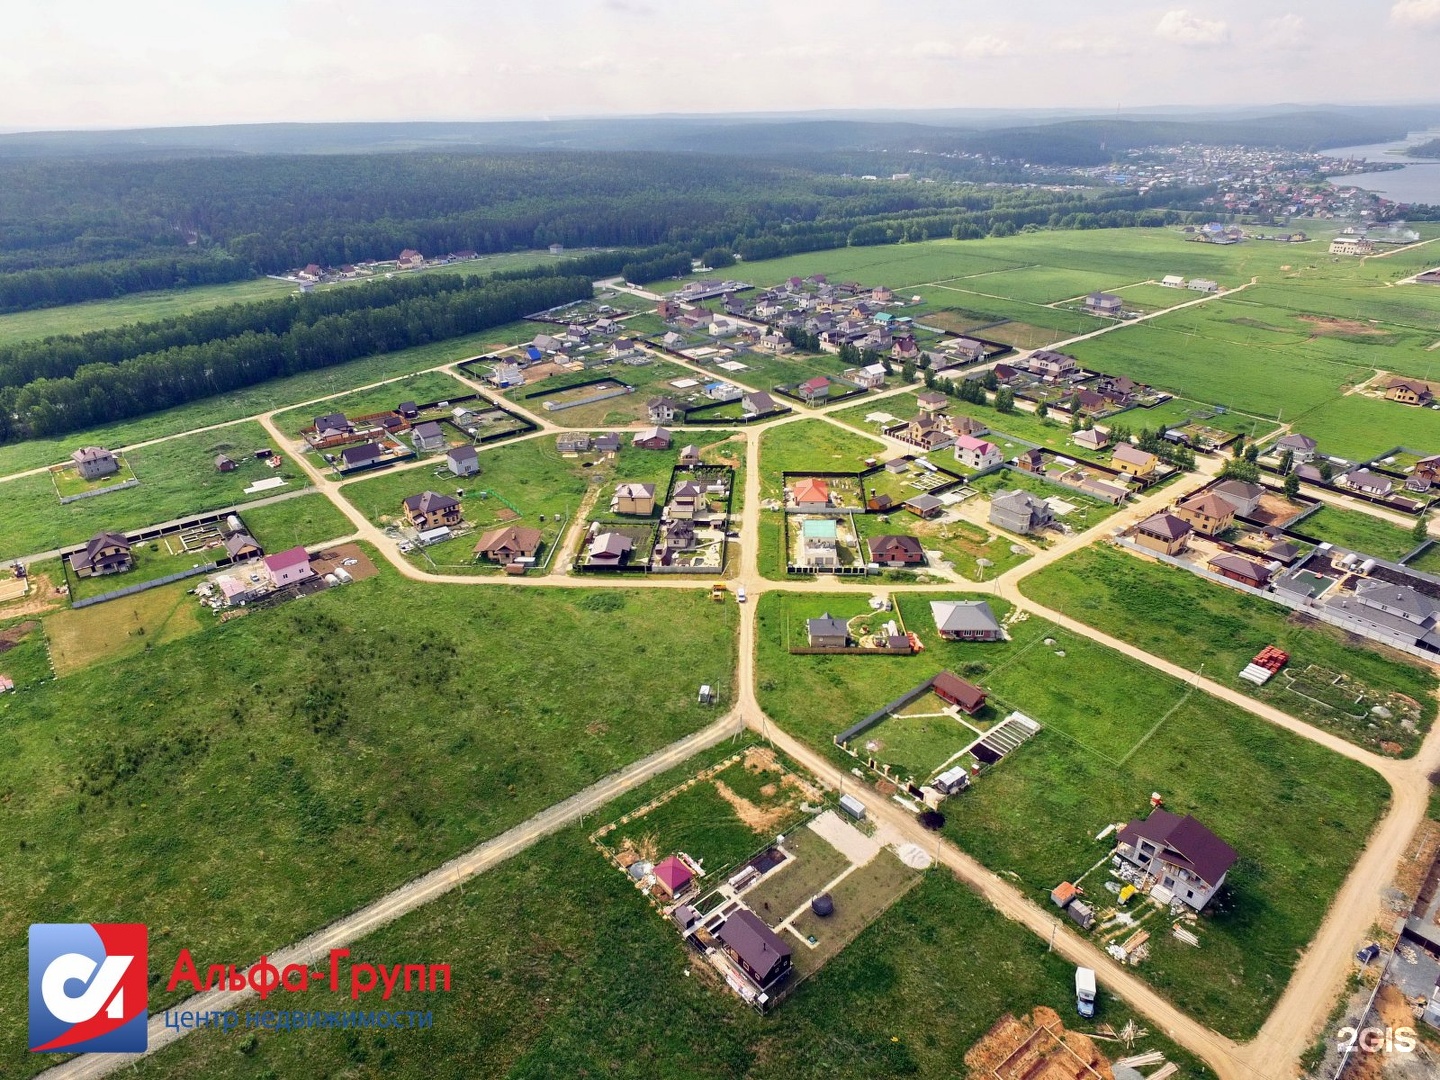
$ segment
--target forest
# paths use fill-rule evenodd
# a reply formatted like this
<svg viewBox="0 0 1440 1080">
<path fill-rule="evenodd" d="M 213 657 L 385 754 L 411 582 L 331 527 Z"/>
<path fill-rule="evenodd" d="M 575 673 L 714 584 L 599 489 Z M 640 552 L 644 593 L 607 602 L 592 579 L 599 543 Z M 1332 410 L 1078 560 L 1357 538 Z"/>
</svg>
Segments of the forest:
<svg viewBox="0 0 1440 1080">
<path fill-rule="evenodd" d="M 371 355 L 466 335 L 516 320 L 528 313 L 593 295 L 589 276 L 562 276 L 541 271 L 526 277 L 428 279 L 363 286 L 272 302 L 242 305 L 114 331 L 50 340 L 47 344 L 68 357 L 58 369 L 71 373 L 0 387 L 0 443 L 57 434 L 144 414 L 275 378 Z M 85 362 L 87 346 L 110 359 Z"/>
<path fill-rule="evenodd" d="M 656 276 L 671 276 L 676 253 L 723 249 L 748 257 L 909 238 L 988 233 L 996 222 L 1043 224 L 1092 209 L 1139 211 L 1159 204 L 1127 192 L 1098 188 L 988 187 L 981 183 L 878 184 L 821 170 L 822 163 L 640 152 L 502 152 L 233 157 L 142 160 L 0 159 L 0 312 L 279 272 L 313 262 L 328 266 L 394 257 L 406 247 L 434 256 L 467 249 L 483 254 L 562 244 L 568 248 L 664 249 L 622 259 Z M 861 154 L 845 158 L 844 166 L 881 167 Z M 1006 171 L 986 166 L 986 177 Z"/>
</svg>

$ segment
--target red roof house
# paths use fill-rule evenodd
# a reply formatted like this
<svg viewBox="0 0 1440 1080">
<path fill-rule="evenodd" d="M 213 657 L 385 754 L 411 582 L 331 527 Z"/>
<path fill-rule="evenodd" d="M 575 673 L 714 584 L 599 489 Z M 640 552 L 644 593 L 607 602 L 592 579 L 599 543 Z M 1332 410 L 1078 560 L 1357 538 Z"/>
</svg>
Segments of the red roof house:
<svg viewBox="0 0 1440 1080">
<path fill-rule="evenodd" d="M 654 872 L 657 882 L 665 893 L 672 899 L 683 893 L 692 883 L 693 875 L 689 868 L 677 857 L 672 854 L 655 866 Z"/>
</svg>

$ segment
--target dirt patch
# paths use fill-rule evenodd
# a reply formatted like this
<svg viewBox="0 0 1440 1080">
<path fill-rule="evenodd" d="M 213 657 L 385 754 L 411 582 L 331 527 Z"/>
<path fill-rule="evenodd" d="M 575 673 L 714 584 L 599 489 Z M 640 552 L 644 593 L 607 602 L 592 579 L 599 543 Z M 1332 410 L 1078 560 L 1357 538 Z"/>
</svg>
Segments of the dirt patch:
<svg viewBox="0 0 1440 1080">
<path fill-rule="evenodd" d="M 768 798 L 774 797 L 778 791 L 778 787 L 775 783 L 763 785 L 760 789 L 760 794 Z"/>
<path fill-rule="evenodd" d="M 12 600 L 0 602 L 0 618 L 46 613 L 64 607 L 64 594 L 58 591 L 49 576 L 44 574 L 35 575 L 30 576 L 30 589 L 28 595 Z"/>
<path fill-rule="evenodd" d="M 602 736 L 608 732 L 609 728 L 607 724 L 600 720 L 596 720 L 587 725 L 585 729 L 586 733 L 594 737 Z"/>
<path fill-rule="evenodd" d="M 1091 1039 L 1081 1033 L 1066 1031 L 1056 1011 L 1038 1006 L 1031 1014 L 1019 1018 L 1007 1013 L 964 1055 L 964 1062 L 975 1076 L 991 1076 L 1006 1080 L 1114 1080 L 1110 1063 L 1096 1048 Z"/>
<path fill-rule="evenodd" d="M 735 792 L 721 780 L 715 778 L 713 782 L 717 792 L 732 808 L 738 817 L 757 834 L 767 834 L 776 832 L 791 815 L 791 808 L 784 805 L 763 810 Z"/>
<path fill-rule="evenodd" d="M 32 631 L 39 628 L 40 622 L 32 620 L 28 620 L 8 629 L 0 632 L 0 653 L 3 653 L 17 646 Z"/>
<path fill-rule="evenodd" d="M 782 786 L 798 792 L 805 801 L 812 803 L 818 803 L 823 800 L 823 792 L 816 786 L 806 781 L 796 774 L 788 773 L 781 780 Z"/>
<path fill-rule="evenodd" d="M 353 579 L 359 581 L 376 575 L 378 571 L 374 563 L 361 547 L 354 543 L 344 543 L 313 555 L 311 559 L 312 568 L 316 574 L 323 576 L 342 566 Z M 349 560 L 354 560 L 353 565 L 343 565 Z"/>
<path fill-rule="evenodd" d="M 1282 527 L 1303 513 L 1309 507 L 1292 503 L 1280 495 L 1265 493 L 1255 511 L 1250 515 L 1251 519 L 1265 525 Z"/>
<path fill-rule="evenodd" d="M 501 507 L 495 514 L 496 520 L 504 522 L 515 520 L 521 516 L 513 510 L 507 507 Z"/>
<path fill-rule="evenodd" d="M 1390 331 L 1367 323 L 1327 316 L 1309 315 L 1298 315 L 1296 319 L 1311 325 L 1315 336 L 1344 336 L 1387 337 L 1392 336 Z"/>
</svg>

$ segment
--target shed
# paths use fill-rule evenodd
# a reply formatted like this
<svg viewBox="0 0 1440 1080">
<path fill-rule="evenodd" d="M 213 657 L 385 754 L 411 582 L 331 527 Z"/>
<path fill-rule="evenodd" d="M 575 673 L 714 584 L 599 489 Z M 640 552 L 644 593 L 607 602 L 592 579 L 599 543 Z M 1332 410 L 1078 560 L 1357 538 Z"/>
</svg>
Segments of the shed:
<svg viewBox="0 0 1440 1080">
<path fill-rule="evenodd" d="M 1093 908 L 1081 900 L 1072 900 L 1067 909 L 1067 915 L 1083 929 L 1089 930 L 1095 923 L 1095 914 Z"/>
<path fill-rule="evenodd" d="M 864 805 L 852 795 L 842 795 L 838 802 L 839 808 L 856 820 L 864 820 L 866 812 Z"/>
<path fill-rule="evenodd" d="M 1080 889 L 1075 885 L 1067 881 L 1062 883 L 1054 888 L 1051 893 L 1051 901 L 1059 908 L 1065 908 L 1080 895 Z"/>
</svg>

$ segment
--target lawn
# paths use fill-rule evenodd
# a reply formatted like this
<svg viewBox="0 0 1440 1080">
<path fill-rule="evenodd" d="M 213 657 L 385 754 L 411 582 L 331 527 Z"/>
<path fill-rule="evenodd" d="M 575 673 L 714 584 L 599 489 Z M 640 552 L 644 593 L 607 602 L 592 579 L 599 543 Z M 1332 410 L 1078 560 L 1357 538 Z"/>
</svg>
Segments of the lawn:
<svg viewBox="0 0 1440 1080">
<path fill-rule="evenodd" d="M 277 471 L 254 458 L 252 451 L 272 445 L 264 429 L 257 423 L 248 421 L 131 450 L 125 455 L 140 483 L 134 487 L 60 505 L 48 473 L 3 482 L 0 488 L 7 510 L 0 522 L 0 558 L 7 559 L 84 541 L 103 529 L 124 531 L 295 490 L 304 485 L 305 478 L 289 460 Z M 243 489 L 255 481 L 274 477 L 288 478 L 288 486 L 247 496 Z M 216 469 L 213 458 L 222 452 L 232 457 L 240 467 L 225 474 Z"/>
<path fill-rule="evenodd" d="M 17 691 L 24 690 L 52 677 L 46 633 L 41 621 L 32 615 L 0 619 L 0 674 L 9 678 Z"/>
<path fill-rule="evenodd" d="M 781 473 L 813 470 L 823 472 L 858 472 L 866 468 L 865 459 L 872 457 L 888 457 L 884 443 L 847 431 L 820 419 L 811 419 L 767 427 L 762 433 L 760 447 L 763 497 L 779 499 L 782 491 Z"/>
<path fill-rule="evenodd" d="M 693 371 L 665 361 L 653 361 L 643 365 L 632 365 L 620 362 L 582 372 L 568 372 L 506 391 L 505 397 L 520 407 L 563 427 L 579 428 L 623 427 L 639 422 L 648 423 L 646 403 L 653 396 L 683 397 L 699 390 L 699 385 L 679 392 L 669 384 L 675 380 L 692 379 L 702 384 L 705 377 Z M 543 406 L 548 397 L 533 397 L 529 395 L 602 378 L 618 380 L 634 388 L 632 393 L 557 411 L 547 411 Z"/>
<path fill-rule="evenodd" d="M 1419 556 L 1406 564 L 1409 568 L 1440 577 L 1440 543 L 1433 543 L 1430 547 Z"/>
<path fill-rule="evenodd" d="M 589 489 L 611 476 L 614 466 L 593 453 L 582 458 L 562 457 L 556 450 L 553 436 L 542 436 L 480 452 L 480 474 L 458 480 L 440 465 L 387 473 L 341 486 L 341 495 L 375 524 L 392 524 L 400 521 L 402 499 L 429 489 L 453 495 L 457 488 L 466 492 L 461 500 L 462 516 L 475 527 L 476 535 L 428 549 L 428 555 L 417 552 L 410 557 L 418 566 L 443 572 L 496 570 L 474 564 L 473 547 L 481 532 L 505 523 L 541 529 L 543 538 L 542 561 L 562 536 L 566 525 L 579 512 Z M 672 465 L 676 453 L 653 452 Z M 648 453 L 626 447 L 624 455 Z"/>
<path fill-rule="evenodd" d="M 1388 560 L 1395 561 L 1412 551 L 1418 543 L 1408 530 L 1361 510 L 1349 510 L 1327 503 L 1314 513 L 1306 517 L 1294 527 L 1300 533 L 1368 555 Z"/>
<path fill-rule="evenodd" d="M 727 706 L 733 679 L 735 610 L 689 590 L 438 589 L 406 581 L 382 563 L 378 577 L 219 624 L 205 612 L 205 627 L 178 642 L 141 649 L 121 668 L 99 665 L 20 695 L 0 696 L 0 791 L 8 793 L 0 836 L 9 871 L 0 881 L 0 965 L 16 971 L 24 965 L 25 926 L 35 921 L 150 921 L 156 968 L 170 963 L 179 942 L 214 960 L 251 957 L 315 929 L 659 747 L 712 722 Z M 24 1055 L 22 1028 L 13 1024 L 0 1039 L 0 1061 L 25 1073 L 51 1063 Z M 24 1008 L 20 980 L 0 986 L 0 1009 L 17 1016 Z M 719 708 L 695 704 L 695 686 L 703 681 L 720 689 Z M 178 1000 L 160 985 L 151 990 L 152 1011 Z M 685 655 L 684 678 L 660 656 Z M 654 637 L 654 626 L 665 626 L 663 648 Z"/>
<path fill-rule="evenodd" d="M 194 581 L 182 581 L 116 600 L 80 609 L 67 609 L 47 616 L 44 621 L 56 673 L 60 677 L 68 676 L 96 664 L 147 655 L 159 646 L 186 636 L 202 628 L 201 609 L 191 592 Z M 118 588 L 127 583 L 122 577 L 101 579 Z"/>
<path fill-rule="evenodd" d="M 1310 434 L 1318 439 L 1325 452 L 1357 461 L 1368 460 L 1397 446 L 1406 446 L 1423 454 L 1440 453 L 1440 414 L 1432 410 L 1406 406 L 1393 402 L 1356 395 L 1350 395 L 1323 404 L 1294 422 L 1294 430 Z"/>
<path fill-rule="evenodd" d="M 475 395 L 476 390 L 443 371 L 427 371 L 382 386 L 341 395 L 320 404 L 276 414 L 274 421 L 281 431 L 299 438 L 301 430 L 312 425 L 317 414 L 337 412 L 353 417 L 392 411 L 403 401 L 412 401 L 421 405 Z"/>
<path fill-rule="evenodd" d="M 266 552 L 275 552 L 299 545 L 313 545 L 354 533 L 354 525 L 324 494 L 314 492 L 278 502 L 244 510 L 242 515 L 245 526 Z"/>
<path fill-rule="evenodd" d="M 299 1035 L 198 1033 L 138 1064 L 141 1075 L 168 1076 L 190 1071 L 218 1078 L 379 1071 L 393 1077 L 640 1075 L 720 1080 L 746 1075 L 760 1080 L 825 1080 L 840 1076 L 954 1077 L 966 1050 L 1003 1014 L 1046 1005 L 1068 1020 L 1073 1014 L 1073 968 L 945 872 L 933 872 L 765 1018 L 743 1007 L 686 952 L 673 927 L 651 910 L 630 883 L 596 854 L 578 825 L 541 842 L 482 877 L 355 945 L 355 959 L 374 962 L 409 956 L 453 964 L 456 993 L 433 995 L 398 1007 L 434 1009 L 434 1029 L 414 1036 L 316 1031 Z M 692 761 L 605 810 L 608 816 L 633 808 L 698 769 Z M 1162 1049 L 1190 1080 L 1214 1075 L 1156 1035 L 1138 1042 L 1135 1050 Z M 1098 1019 L 1120 1029 L 1132 1014 L 1102 986 Z M 347 1001 L 322 992 L 308 1008 L 334 1008 Z"/>
<path fill-rule="evenodd" d="M 953 417 L 965 416 L 982 422 L 992 430 L 983 437 L 995 443 L 1009 460 L 1034 444 L 1078 460 L 1102 460 L 1105 455 L 1097 455 L 1076 446 L 1071 440 L 1072 433 L 1067 419 L 1036 416 L 1033 412 L 1019 409 L 1005 415 L 990 406 L 960 401 L 952 396 L 945 413 Z M 867 421 L 866 416 L 872 413 L 887 413 L 900 419 L 908 419 L 916 415 L 915 402 L 909 394 L 903 394 L 872 402 L 864 401 L 835 413 L 836 418 L 861 428 L 880 431 L 880 424 Z M 1138 428 L 1152 425 L 1145 410 L 1133 410 L 1100 422 L 1102 427 L 1117 422 Z M 952 450 L 941 450 L 934 456 L 947 467 L 954 468 Z M 925 389 L 917 385 L 915 393 Z"/>
<path fill-rule="evenodd" d="M 68 576 L 72 599 L 79 600 L 100 595 L 145 582 L 155 580 L 213 562 L 226 555 L 225 548 L 221 547 L 185 552 L 176 536 L 159 538 L 133 545 L 134 568 L 122 574 L 80 577 L 71 571 Z"/>
<path fill-rule="evenodd" d="M 819 375 L 828 377 L 842 374 L 848 366 L 833 354 L 813 354 L 793 352 L 780 356 L 759 352 L 745 352 L 734 357 L 736 362 L 746 365 L 747 370 L 733 372 L 711 365 L 707 365 L 716 378 L 768 392 L 778 385 L 793 385 Z M 795 403 L 780 399 L 776 404 L 791 405 Z"/>
<path fill-rule="evenodd" d="M 78 334 L 133 323 L 158 321 L 228 304 L 257 302 L 296 293 L 298 288 L 292 283 L 261 278 L 222 284 L 130 294 L 121 297 L 0 315 L 0 347 L 18 341 L 67 334 Z"/>
<path fill-rule="evenodd" d="M 1021 582 L 1022 593 L 1156 655 L 1193 668 L 1204 662 L 1206 676 L 1379 753 L 1383 742 L 1392 744 L 1391 753 L 1413 754 L 1436 713 L 1434 672 L 1395 653 L 1361 643 L 1328 624 L 1298 624 L 1283 607 L 1219 586 L 1184 571 L 1140 559 L 1109 546 L 1093 546 L 1056 562 Z M 1370 717 L 1354 720 L 1285 690 L 1282 679 L 1273 679 L 1263 688 L 1238 678 L 1238 672 L 1267 644 L 1291 653 L 1291 670 L 1298 671 L 1310 664 L 1347 674 L 1376 691 L 1402 693 L 1424 704 L 1424 730 L 1412 733 Z"/>
<path fill-rule="evenodd" d="M 952 564 L 956 572 L 974 581 L 990 580 L 1030 558 L 1028 550 L 1014 551 L 1015 543 L 1008 537 L 995 533 L 965 519 L 925 521 L 905 511 L 886 515 L 868 514 L 857 519 L 862 540 L 874 536 L 899 534 L 917 536 L 927 550 L 939 550 L 944 560 Z M 893 571 L 903 580 L 905 571 Z"/>
<path fill-rule="evenodd" d="M 1092 527 L 1119 511 L 1121 507 L 1095 499 L 1083 493 L 1014 468 L 1007 468 L 980 478 L 972 486 L 989 497 L 1000 491 L 1025 490 L 1043 499 L 1058 498 L 1073 505 L 1076 509 L 1056 519 L 1078 532 Z"/>
<path fill-rule="evenodd" d="M 848 858 L 812 829 L 802 826 L 789 829 L 782 844 L 794 861 L 772 872 L 746 894 L 746 903 L 771 921 L 782 919 L 819 892 L 838 875 L 851 865 Z"/>
<path fill-rule="evenodd" d="M 940 642 L 934 633 L 927 602 L 953 593 L 901 595 L 907 625 L 928 645 L 925 653 L 905 658 L 791 656 L 784 651 L 780 601 L 769 594 L 759 602 L 757 670 L 760 704 L 776 722 L 846 767 L 855 764 L 830 741 L 837 730 L 941 669 L 954 670 L 1040 722 L 1045 730 L 976 781 L 974 788 L 946 806 L 948 835 L 994 871 L 1013 878 L 1037 903 L 1047 904 L 1050 889 L 1101 860 L 1107 846 L 1092 839 L 1105 825 L 1143 813 L 1154 790 L 1178 813 L 1191 811 L 1241 851 L 1242 860 L 1229 876 L 1233 901 L 1205 919 L 1205 945 L 1199 951 L 1156 937 L 1153 957 L 1138 971 L 1199 1020 L 1237 1039 L 1251 1036 L 1272 1007 L 1389 796 L 1385 783 L 1371 771 L 1116 654 L 1031 617 L 1011 629 L 1017 640 L 1002 644 Z M 1294 776 L 1322 776 L 1324 785 L 1295 785 Z"/>
</svg>

